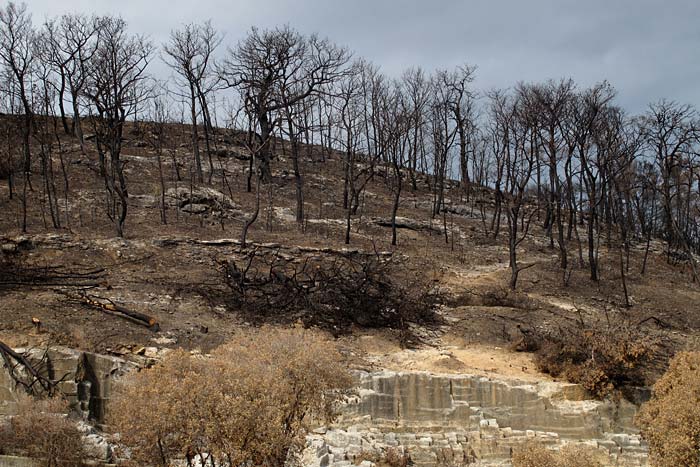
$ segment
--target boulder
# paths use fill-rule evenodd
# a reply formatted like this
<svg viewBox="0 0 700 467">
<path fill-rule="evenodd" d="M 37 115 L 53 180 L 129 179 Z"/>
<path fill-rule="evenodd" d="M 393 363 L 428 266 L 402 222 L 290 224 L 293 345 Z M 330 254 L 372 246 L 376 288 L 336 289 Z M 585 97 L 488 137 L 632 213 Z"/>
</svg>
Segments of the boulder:
<svg viewBox="0 0 700 467">
<path fill-rule="evenodd" d="M 210 214 L 215 212 L 224 214 L 230 217 L 236 217 L 243 213 L 230 197 L 215 189 L 206 187 L 178 187 L 176 188 L 169 188 L 166 192 L 166 200 L 171 206 L 175 206 L 186 212 L 194 214 Z"/>
</svg>

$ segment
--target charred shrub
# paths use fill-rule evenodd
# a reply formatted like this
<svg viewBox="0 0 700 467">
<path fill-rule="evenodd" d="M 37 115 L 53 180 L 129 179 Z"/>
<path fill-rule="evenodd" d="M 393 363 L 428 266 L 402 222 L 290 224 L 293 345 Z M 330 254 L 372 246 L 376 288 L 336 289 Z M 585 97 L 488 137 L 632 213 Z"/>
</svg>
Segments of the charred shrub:
<svg viewBox="0 0 700 467">
<path fill-rule="evenodd" d="M 339 331 L 351 325 L 366 327 L 386 327 L 407 331 L 412 323 L 429 324 L 437 321 L 436 308 L 440 301 L 440 293 L 425 273 L 409 273 L 399 260 L 379 255 L 345 254 L 334 252 L 292 256 L 276 251 L 263 251 L 254 249 L 241 258 L 222 263 L 224 276 L 233 300 L 238 307 L 253 317 L 261 319 L 293 319 Z"/>
<path fill-rule="evenodd" d="M 535 353 L 535 361 L 539 370 L 557 377 L 562 376 L 571 382 L 580 384 L 594 396 L 602 398 L 616 390 L 643 382 L 642 368 L 653 356 L 655 344 L 652 339 L 628 323 L 597 323 L 588 325 L 580 321 L 577 325 L 548 331 L 539 331 L 538 339 L 540 344 Z"/>
<path fill-rule="evenodd" d="M 0 179 L 9 179 L 10 176 L 18 174 L 22 172 L 22 165 L 20 157 L 11 158 L 6 155 L 4 157 L 0 155 Z"/>
<path fill-rule="evenodd" d="M 389 467 L 407 467 L 410 463 L 410 458 L 408 454 L 404 450 L 393 447 L 389 447 L 385 452 L 382 461 Z"/>
</svg>

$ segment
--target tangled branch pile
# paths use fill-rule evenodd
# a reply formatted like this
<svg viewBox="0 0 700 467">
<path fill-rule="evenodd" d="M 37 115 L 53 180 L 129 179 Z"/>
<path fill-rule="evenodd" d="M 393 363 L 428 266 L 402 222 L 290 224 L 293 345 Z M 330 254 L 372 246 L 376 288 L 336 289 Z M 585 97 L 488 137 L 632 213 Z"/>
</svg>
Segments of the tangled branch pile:
<svg viewBox="0 0 700 467">
<path fill-rule="evenodd" d="M 407 332 L 410 323 L 430 324 L 437 321 L 435 310 L 442 296 L 426 273 L 409 273 L 399 260 L 378 255 L 346 254 L 332 252 L 301 256 L 292 256 L 276 251 L 252 249 L 242 259 L 223 262 L 223 270 L 226 283 L 232 292 L 237 306 L 255 317 L 268 318 L 300 319 L 307 324 L 317 325 L 336 332 L 340 332 L 353 324 L 365 327 L 388 327 Z"/>
</svg>

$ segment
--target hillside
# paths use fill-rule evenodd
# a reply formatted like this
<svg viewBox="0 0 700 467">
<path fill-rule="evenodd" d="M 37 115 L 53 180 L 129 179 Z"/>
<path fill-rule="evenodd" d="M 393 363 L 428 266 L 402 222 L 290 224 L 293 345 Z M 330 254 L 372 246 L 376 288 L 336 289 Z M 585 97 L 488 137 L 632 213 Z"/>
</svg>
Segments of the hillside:
<svg viewBox="0 0 700 467">
<path fill-rule="evenodd" d="M 662 241 L 653 239 L 645 275 L 640 274 L 645 244 L 633 244 L 626 276 L 632 307 L 625 307 L 616 248 L 601 244 L 601 280 L 593 283 L 584 267 L 572 267 L 567 286 L 563 282 L 556 255 L 537 218 L 519 251 L 519 262 L 531 266 L 522 272 L 516 293 L 509 291 L 507 235 L 489 232 L 495 193 L 472 185 L 469 200 L 464 186 L 450 181 L 445 194 L 451 213 L 431 217 L 433 198 L 429 176 L 419 175 L 417 189 L 405 188 L 397 215 L 398 246 L 391 247 L 392 182 L 389 169 L 380 164 L 362 194 L 358 214 L 353 216 L 350 243 L 344 243 L 347 210 L 343 209 L 343 154 L 326 154 L 318 147 L 302 147 L 301 171 L 303 175 L 306 219 L 302 227 L 295 222 L 295 190 L 288 144 L 276 139 L 271 182 L 261 186 L 261 212 L 248 235 L 248 245 L 242 249 L 238 240 L 244 222 L 253 210 L 255 193 L 246 191 L 247 150 L 241 143 L 243 135 L 217 129 L 212 183 L 193 183 L 188 174 L 191 156 L 187 126 L 167 125 L 162 159 L 167 224 L 161 218 L 158 162 L 148 123 L 129 124 L 122 155 L 129 189 L 129 208 L 124 238 L 117 238 L 105 211 L 104 180 L 100 177 L 93 145 L 83 155 L 76 140 L 62 134 L 60 144 L 69 187 L 66 195 L 59 173 L 54 178 L 63 199 L 58 200 L 61 228 L 52 228 L 42 199 L 46 195 L 38 176 L 28 194 L 28 232 L 21 235 L 19 195 L 9 200 L 8 180 L 0 180 L 0 232 L 5 269 L 0 280 L 0 340 L 14 347 L 57 345 L 121 356 L 144 353 L 144 348 L 183 348 L 207 351 L 223 343 L 237 330 L 268 323 L 285 327 L 300 321 L 309 326 L 319 326 L 337 338 L 356 366 L 453 372 L 497 373 L 529 379 L 544 379 L 527 353 L 510 352 L 530 332 L 545 333 L 575 326 L 596 330 L 598 326 L 621 322 L 654 341 L 654 357 L 646 364 L 647 385 L 664 370 L 668 357 L 678 350 L 697 347 L 700 316 L 697 306 L 700 295 L 686 266 L 667 262 Z M 297 260 L 324 253 L 392 257 L 405 284 L 427 283 L 440 294 L 434 317 L 408 324 L 405 329 L 360 320 L 338 321 L 313 313 L 246 310 L 235 300 L 224 274 L 224 261 L 245 258 L 250 251 L 267 251 Z M 76 295 L 79 290 L 157 319 L 159 332 L 85 303 Z M 97 272 L 89 280 L 78 277 L 54 279 L 56 275 L 87 271 Z M 53 168 L 59 172 L 62 160 L 54 153 Z"/>
</svg>

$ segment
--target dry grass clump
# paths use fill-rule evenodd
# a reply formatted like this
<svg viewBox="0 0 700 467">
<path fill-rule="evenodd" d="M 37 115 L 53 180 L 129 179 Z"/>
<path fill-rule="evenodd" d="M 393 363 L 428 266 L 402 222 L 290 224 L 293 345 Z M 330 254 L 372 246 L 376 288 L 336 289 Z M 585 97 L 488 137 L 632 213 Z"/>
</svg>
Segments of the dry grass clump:
<svg viewBox="0 0 700 467">
<path fill-rule="evenodd" d="M 202 466 L 254 465 L 280 467 L 300 453 L 311 420 L 329 422 L 334 416 L 336 403 L 351 384 L 351 379 L 336 348 L 316 332 L 301 329 L 281 330 L 265 328 L 257 331 L 241 332 L 228 344 L 218 349 L 209 358 L 179 350 L 172 352 L 160 365 L 131 376 L 123 383 L 112 411 L 111 421 L 124 446 L 130 450 L 132 463 L 139 466 L 170 465 L 177 461 L 197 462 Z"/>
<path fill-rule="evenodd" d="M 604 456 L 600 453 L 592 449 L 578 446 L 567 446 L 558 452 L 550 450 L 539 444 L 535 443 L 530 443 L 515 451 L 512 457 L 512 462 L 514 467 L 602 467 L 605 465 L 604 460 Z"/>
<path fill-rule="evenodd" d="M 676 355 L 671 361 L 668 370 L 654 385 L 652 399 L 643 405 L 637 417 L 637 423 L 641 429 L 643 437 L 649 442 L 651 462 L 656 467 L 700 467 L 700 352 L 684 352 Z"/>
<path fill-rule="evenodd" d="M 84 452 L 83 448 L 82 435 L 75 422 L 67 415 L 69 408 L 67 401 L 57 398 L 37 400 L 27 395 L 20 395 L 17 414 L 11 418 L 4 426 L 0 426 L 0 454 L 4 453 L 31 457 L 39 460 L 41 467 L 72 467 L 81 466 Z"/>
<path fill-rule="evenodd" d="M 632 385 L 640 385 L 644 382 L 641 372 L 643 365 L 652 358 L 655 346 L 653 339 L 628 323 L 627 322 L 587 325 L 583 323 L 567 328 L 559 328 L 552 331 L 542 332 L 536 337 L 539 345 L 535 353 L 535 361 L 539 370 L 557 377 L 561 376 L 571 382 L 580 384 L 594 396 L 602 398 L 621 388 Z"/>
</svg>

